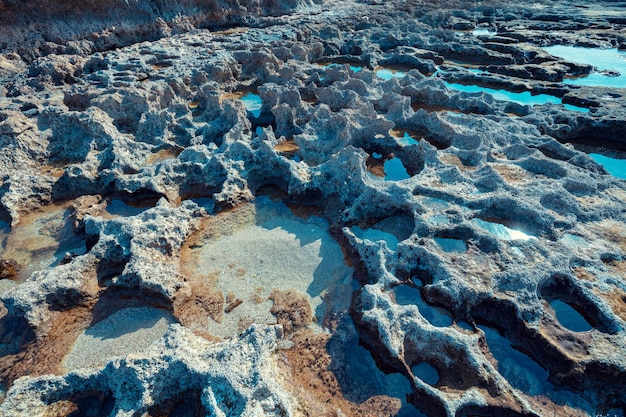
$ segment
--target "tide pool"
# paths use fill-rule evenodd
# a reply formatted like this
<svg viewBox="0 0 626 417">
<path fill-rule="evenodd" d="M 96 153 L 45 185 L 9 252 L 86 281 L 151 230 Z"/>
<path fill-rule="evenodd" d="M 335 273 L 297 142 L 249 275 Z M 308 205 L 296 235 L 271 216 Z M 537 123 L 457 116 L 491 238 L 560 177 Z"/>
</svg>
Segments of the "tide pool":
<svg viewBox="0 0 626 417">
<path fill-rule="evenodd" d="M 528 235 L 521 231 L 512 229 L 503 225 L 499 223 L 489 222 L 477 218 L 473 220 L 477 225 L 497 238 L 504 240 L 527 240 L 536 239 L 536 237 Z"/>
<path fill-rule="evenodd" d="M 449 89 L 470 93 L 478 93 L 482 92 L 490 94 L 495 100 L 514 102 L 523 105 L 528 105 L 563 104 L 561 99 L 557 97 L 545 94 L 533 95 L 528 91 L 522 92 L 512 92 L 507 90 L 495 89 L 473 85 L 469 85 L 444 82 Z M 565 104 L 565 108 L 572 111 L 589 112 L 589 108 L 586 108 Z"/>
<path fill-rule="evenodd" d="M 384 179 L 387 181 L 398 181 L 410 178 L 410 176 L 407 171 L 403 164 L 399 158 L 392 158 L 384 162 L 384 167 L 385 175 Z"/>
<path fill-rule="evenodd" d="M 393 78 L 401 78 L 405 76 L 407 72 L 400 71 L 396 71 L 388 69 L 382 69 L 376 70 L 376 76 L 384 80 L 389 80 Z"/>
<path fill-rule="evenodd" d="M 473 30 L 472 33 L 475 36 L 494 36 L 498 33 L 496 31 L 490 28 L 489 28 L 480 27 Z"/>
<path fill-rule="evenodd" d="M 626 88 L 626 52 L 622 52 L 615 48 L 609 49 L 592 48 L 558 45 L 543 48 L 543 50 L 556 57 L 558 57 L 570 62 L 585 64 L 594 66 L 599 71 L 616 71 L 621 74 L 618 76 L 609 76 L 599 72 L 592 73 L 588 76 L 579 78 L 567 79 L 564 82 L 568 84 L 586 86 L 600 86 L 618 88 Z"/>
<path fill-rule="evenodd" d="M 241 100 L 248 111 L 255 117 L 259 117 L 261 112 L 262 105 L 262 101 L 259 95 L 252 93 L 247 93 L 241 97 Z"/>
<path fill-rule="evenodd" d="M 550 304 L 556 315 L 557 319 L 563 327 L 575 332 L 584 332 L 592 330 L 593 328 L 584 318 L 581 314 L 568 304 L 560 300 L 553 300 Z"/>
<path fill-rule="evenodd" d="M 604 166 L 607 172 L 614 176 L 618 178 L 626 179 L 626 160 L 613 158 L 603 155 L 595 153 L 590 153 L 589 156 L 593 158 L 596 162 Z"/>
</svg>

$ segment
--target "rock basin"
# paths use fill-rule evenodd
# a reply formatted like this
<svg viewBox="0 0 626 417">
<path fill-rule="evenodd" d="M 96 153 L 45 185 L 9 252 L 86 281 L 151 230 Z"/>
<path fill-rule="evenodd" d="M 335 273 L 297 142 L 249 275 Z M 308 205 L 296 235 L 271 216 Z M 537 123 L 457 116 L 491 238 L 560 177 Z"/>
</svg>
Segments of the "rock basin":
<svg viewBox="0 0 626 417">
<path fill-rule="evenodd" d="M 591 65 L 550 54 L 542 48 L 557 45 L 623 50 L 624 14 L 615 2 L 502 3 L 376 2 L 221 3 L 218 10 L 209 5 L 103 4 L 90 12 L 71 4 L 1 2 L 0 101 L 0 210 L 3 268 L 8 276 L 14 261 L 27 267 L 17 280 L 3 279 L 0 295 L 0 377 L 4 386 L 0 415 L 136 415 L 353 416 L 576 416 L 619 415 L 625 401 L 626 187 L 595 154 L 616 157 L 624 149 L 625 97 L 619 87 L 574 85 L 595 71 Z M 587 324 L 583 331 L 570 323 L 574 310 Z M 447 88 L 453 84 L 476 87 L 475 94 Z M 531 106 L 533 97 L 547 100 Z"/>
<path fill-rule="evenodd" d="M 289 290 L 303 295 L 313 312 L 317 323 L 322 324 L 328 314 L 348 310 L 351 294 L 352 269 L 345 264 L 341 247 L 328 233 L 328 223 L 323 219 L 314 215 L 304 218 L 296 216 L 282 202 L 274 202 L 268 197 L 258 197 L 254 203 L 237 209 L 233 212 L 222 215 L 223 219 L 209 220 L 206 231 L 199 240 L 193 240 L 188 248 L 183 246 L 184 268 L 195 280 L 202 281 L 224 294 L 226 301 L 226 312 L 218 322 L 211 322 L 206 331 L 217 337 L 233 337 L 251 323 L 276 324 L 276 318 L 271 311 L 276 301 L 270 300 L 275 290 L 285 291 Z"/>
</svg>

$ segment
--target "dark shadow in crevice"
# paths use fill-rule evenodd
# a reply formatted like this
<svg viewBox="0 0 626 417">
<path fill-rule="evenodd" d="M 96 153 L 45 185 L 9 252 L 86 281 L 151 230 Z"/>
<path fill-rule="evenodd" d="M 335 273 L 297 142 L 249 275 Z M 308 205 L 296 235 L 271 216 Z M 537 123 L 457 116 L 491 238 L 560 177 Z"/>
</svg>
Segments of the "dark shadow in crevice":
<svg viewBox="0 0 626 417">
<path fill-rule="evenodd" d="M 67 400 L 74 404 L 76 408 L 73 412 L 66 417 L 106 417 L 110 415 L 115 407 L 116 400 L 111 392 L 90 391 L 82 393 L 75 394 Z"/>
<path fill-rule="evenodd" d="M 173 308 L 170 300 L 161 293 L 147 289 L 138 287 L 121 287 L 113 286 L 108 288 L 101 293 L 97 302 L 93 307 L 92 316 L 90 327 L 94 325 L 120 310 L 133 307 L 148 307 L 160 309 L 172 312 Z"/>
<path fill-rule="evenodd" d="M 469 405 L 461 408 L 455 413 L 455 417 L 539 417 L 538 414 L 528 411 L 519 411 L 509 408 L 501 406 L 493 406 L 487 405 L 483 406 L 475 405 Z"/>
<path fill-rule="evenodd" d="M 202 403 L 201 391 L 193 389 L 189 389 L 148 408 L 148 415 L 152 417 L 193 417 L 208 414 Z"/>
</svg>

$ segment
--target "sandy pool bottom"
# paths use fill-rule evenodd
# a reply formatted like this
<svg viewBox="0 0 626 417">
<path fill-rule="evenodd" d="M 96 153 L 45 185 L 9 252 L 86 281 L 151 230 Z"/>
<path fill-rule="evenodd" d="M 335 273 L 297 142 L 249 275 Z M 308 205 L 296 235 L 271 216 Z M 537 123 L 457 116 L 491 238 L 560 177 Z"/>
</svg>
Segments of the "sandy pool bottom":
<svg viewBox="0 0 626 417">
<path fill-rule="evenodd" d="M 232 337 L 253 323 L 276 324 L 276 318 L 270 311 L 274 302 L 268 299 L 274 290 L 294 290 L 307 298 L 318 324 L 322 322 L 327 313 L 334 311 L 345 311 L 349 306 L 352 294 L 352 268 L 346 265 L 340 246 L 328 233 L 328 224 L 323 218 L 313 215 L 297 216 L 282 202 L 272 200 L 268 197 L 259 197 L 253 202 L 230 212 L 209 218 L 198 238 L 183 250 L 183 270 L 191 280 L 216 289 L 225 296 L 225 312 L 218 321 L 211 320 L 206 332 L 221 338 Z"/>
</svg>

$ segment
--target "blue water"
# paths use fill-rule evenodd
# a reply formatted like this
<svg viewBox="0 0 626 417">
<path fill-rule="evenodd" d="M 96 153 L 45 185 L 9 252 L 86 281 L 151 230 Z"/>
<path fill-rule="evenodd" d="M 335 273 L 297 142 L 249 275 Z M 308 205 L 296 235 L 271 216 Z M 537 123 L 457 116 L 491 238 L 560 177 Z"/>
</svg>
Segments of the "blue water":
<svg viewBox="0 0 626 417">
<path fill-rule="evenodd" d="M 410 368 L 414 375 L 426 383 L 434 386 L 439 380 L 439 375 L 435 368 L 426 362 L 422 362 Z"/>
<path fill-rule="evenodd" d="M 391 250 L 395 250 L 397 247 L 399 242 L 398 238 L 394 235 L 375 228 L 369 228 L 364 230 L 357 226 L 353 226 L 351 230 L 354 234 L 354 235 L 363 240 L 366 239 L 375 242 L 380 241 L 384 241 Z"/>
<path fill-rule="evenodd" d="M 249 92 L 241 97 L 241 100 L 248 111 L 255 117 L 259 117 L 261 112 L 262 105 L 262 101 L 259 95 Z"/>
<path fill-rule="evenodd" d="M 448 327 L 452 325 L 453 320 L 449 312 L 444 309 L 430 305 L 423 300 L 419 289 L 406 285 L 400 285 L 394 288 L 395 302 L 400 305 L 416 305 L 421 315 L 432 325 L 438 327 Z M 414 278 L 414 282 L 419 279 Z"/>
<path fill-rule="evenodd" d="M 387 181 L 398 181 L 410 178 L 410 176 L 399 158 L 391 158 L 384 163 L 384 167 L 385 175 L 384 179 Z"/>
<path fill-rule="evenodd" d="M 588 154 L 598 163 L 604 166 L 605 169 L 612 175 L 618 178 L 626 179 L 626 160 L 613 158 L 604 155 L 593 153 Z"/>
<path fill-rule="evenodd" d="M 485 337 L 490 351 L 498 363 L 497 368 L 498 372 L 514 387 L 530 395 L 539 395 L 551 390 L 552 387 L 548 380 L 549 373 L 530 357 L 523 353 L 513 348 L 509 340 L 501 336 L 495 329 L 480 325 L 478 327 L 485 333 Z"/>
<path fill-rule="evenodd" d="M 619 51 L 615 48 L 611 49 L 603 49 L 557 45 L 543 48 L 547 52 L 554 56 L 565 59 L 566 61 L 590 65 L 596 67 L 598 71 L 611 70 L 617 71 L 621 74 L 616 77 L 610 77 L 598 72 L 595 72 L 586 77 L 564 80 L 566 84 L 589 86 L 600 86 L 618 88 L 626 88 L 626 52 Z"/>
<path fill-rule="evenodd" d="M 474 327 L 469 323 L 465 321 L 459 321 L 455 323 L 461 328 L 465 330 L 472 331 L 474 330 Z"/>
<path fill-rule="evenodd" d="M 459 253 L 463 253 L 467 251 L 467 245 L 463 240 L 450 238 L 434 238 L 437 244 L 441 247 L 444 252 L 452 253 L 454 252 Z"/>
<path fill-rule="evenodd" d="M 480 27 L 473 30 L 472 33 L 475 36 L 495 36 L 497 33 L 494 29 L 490 28 L 484 28 Z"/>
<path fill-rule="evenodd" d="M 536 239 L 536 237 L 527 234 L 518 230 L 512 229 L 505 226 L 499 223 L 488 222 L 477 218 L 473 220 L 479 227 L 490 233 L 496 237 L 503 240 L 525 240 Z"/>
<path fill-rule="evenodd" d="M 0 221 L 0 247 L 3 247 L 5 242 L 4 241 L 9 234 L 11 230 L 10 224 L 9 223 L 4 221 Z"/>
<path fill-rule="evenodd" d="M 378 77 L 384 80 L 389 80 L 393 78 L 401 78 L 405 76 L 407 72 L 399 71 L 394 71 L 387 69 L 380 69 L 375 72 L 377 76 Z"/>
<path fill-rule="evenodd" d="M 208 213 L 213 213 L 214 208 L 215 204 L 213 199 L 208 197 L 204 197 L 200 198 L 196 198 L 190 199 L 194 202 L 200 207 L 205 209 Z"/>
<path fill-rule="evenodd" d="M 123 200 L 119 199 L 113 199 L 106 205 L 106 211 L 110 214 L 115 216 L 128 217 L 137 215 L 143 212 L 148 209 L 145 207 L 140 208 L 138 207 L 134 207 L 126 204 Z"/>
<path fill-rule="evenodd" d="M 378 395 L 387 395 L 391 397 L 400 399 L 402 406 L 396 417 L 427 417 L 421 412 L 406 401 L 406 396 L 412 392 L 411 386 L 408 379 L 399 373 L 384 373 L 377 366 L 370 352 L 360 345 L 358 332 L 349 316 L 341 321 L 338 329 L 328 342 L 327 349 L 332 358 L 329 368 L 335 375 L 340 385 L 342 394 L 348 399 L 356 403 L 361 403 L 371 396 Z"/>
<path fill-rule="evenodd" d="M 417 144 L 419 144 L 419 141 L 410 135 L 409 134 L 408 132 L 404 132 L 404 134 L 402 138 L 396 138 L 397 142 L 402 146 L 407 146 Z"/>
<path fill-rule="evenodd" d="M 470 72 L 477 74 L 486 74 L 489 72 L 476 68 L 464 67 L 464 69 Z"/>
<path fill-rule="evenodd" d="M 545 94 L 533 95 L 528 91 L 516 93 L 505 90 L 488 88 L 475 85 L 468 85 L 444 82 L 449 89 L 451 89 L 464 92 L 475 93 L 483 92 L 492 95 L 494 99 L 502 101 L 509 101 L 524 105 L 563 104 L 561 99 L 557 97 Z M 566 103 L 565 108 L 572 111 L 589 112 L 589 108 L 580 107 L 567 104 Z"/>
<path fill-rule="evenodd" d="M 549 303 L 550 305 L 555 312 L 557 319 L 563 327 L 575 332 L 584 332 L 592 330 L 593 328 L 583 317 L 583 316 L 572 307 L 566 303 L 560 300 L 555 300 Z"/>
</svg>

